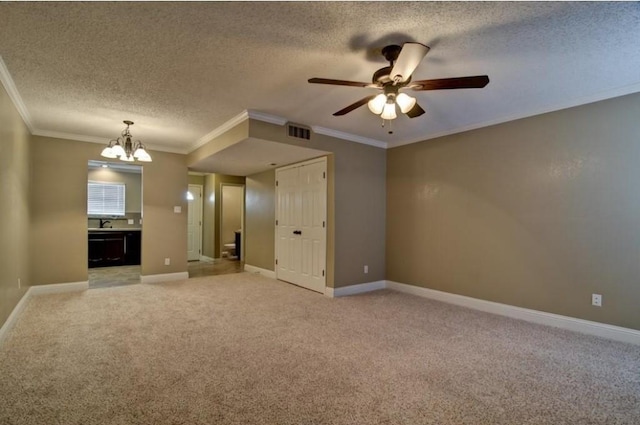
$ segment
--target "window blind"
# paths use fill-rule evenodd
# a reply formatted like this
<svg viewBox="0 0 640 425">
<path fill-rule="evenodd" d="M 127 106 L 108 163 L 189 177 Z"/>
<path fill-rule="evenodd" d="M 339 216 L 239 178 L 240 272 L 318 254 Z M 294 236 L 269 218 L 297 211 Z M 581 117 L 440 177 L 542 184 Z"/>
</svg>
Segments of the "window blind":
<svg viewBox="0 0 640 425">
<path fill-rule="evenodd" d="M 95 181 L 88 181 L 88 215 L 93 216 L 125 216 L 125 189 L 126 187 L 124 183 L 101 182 Z"/>
</svg>

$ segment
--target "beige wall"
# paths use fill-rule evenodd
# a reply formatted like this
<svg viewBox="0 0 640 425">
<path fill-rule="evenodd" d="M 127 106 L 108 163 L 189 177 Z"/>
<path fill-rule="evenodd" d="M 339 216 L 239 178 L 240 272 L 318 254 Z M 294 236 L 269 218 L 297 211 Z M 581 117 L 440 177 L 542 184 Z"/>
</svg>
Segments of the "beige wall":
<svg viewBox="0 0 640 425">
<path fill-rule="evenodd" d="M 183 272 L 187 272 L 187 202 L 186 195 L 188 188 L 188 177 L 186 163 L 184 155 L 159 152 L 152 152 L 153 163 L 144 164 L 143 175 L 143 216 L 141 272 L 142 276 L 159 274 Z M 181 206 L 181 214 L 174 213 L 174 206 Z M 164 258 L 170 258 L 171 262 L 170 266 L 164 265 Z"/>
<path fill-rule="evenodd" d="M 100 159 L 101 145 L 97 144 L 35 136 L 32 145 L 31 235 L 32 283 L 40 284 L 87 281 L 87 226 L 86 203 L 87 161 Z M 142 236 L 142 275 L 151 275 L 186 271 L 186 206 L 187 172 L 184 155 L 155 152 L 151 152 L 154 162 L 143 165 L 143 206 L 144 216 Z M 182 214 L 173 214 L 173 206 L 182 206 Z M 167 257 L 171 258 L 171 266 L 165 266 L 163 260 Z"/>
<path fill-rule="evenodd" d="M 390 280 L 522 307 L 633 328 L 640 329 L 640 191 L 640 93 L 388 150 L 387 217 L 387 276 Z M 591 306 L 591 293 L 603 294 L 602 308 Z"/>
<path fill-rule="evenodd" d="M 221 189 L 221 211 L 221 244 L 235 243 L 235 232 L 243 227 L 243 221 L 244 188 L 241 186 L 223 184 Z"/>
<path fill-rule="evenodd" d="M 30 209 L 29 202 L 30 178 L 29 172 L 30 154 L 30 133 L 1 84 L 0 86 L 0 327 L 2 326 L 30 285 L 29 261 L 29 245 L 28 241 Z M 18 279 L 21 279 L 21 287 L 18 286 Z"/>
<path fill-rule="evenodd" d="M 204 186 L 205 176 L 201 175 L 197 175 L 189 174 L 188 177 L 188 184 L 193 185 L 200 185 Z"/>
<path fill-rule="evenodd" d="M 218 174 L 214 174 L 215 178 L 215 200 L 216 200 L 214 207 L 215 211 L 214 220 L 215 232 L 214 245 L 214 258 L 220 258 L 221 254 L 220 233 L 221 235 L 221 203 L 216 201 L 222 197 L 221 189 L 222 183 L 237 184 L 245 185 L 245 177 L 233 176 Z"/>
<path fill-rule="evenodd" d="M 311 140 L 301 140 L 288 137 L 285 132 L 285 127 L 258 121 L 250 120 L 250 137 L 278 142 L 330 152 L 328 156 L 328 180 L 327 283 L 331 288 L 381 280 L 385 279 L 385 222 L 386 200 L 386 151 L 380 148 L 313 133 Z M 369 273 L 365 274 L 363 270 L 364 265 L 369 265 Z M 273 224 L 270 231 L 274 231 Z"/>
<path fill-rule="evenodd" d="M 268 270 L 274 271 L 275 241 L 274 225 L 275 221 L 275 169 L 246 177 L 245 236 L 245 264 Z"/>
<path fill-rule="evenodd" d="M 215 228 L 215 220 L 216 216 L 215 209 L 215 187 L 216 187 L 214 174 L 209 174 L 204 176 L 203 211 L 203 255 L 212 258 L 216 258 L 215 251 L 215 241 L 216 237 Z"/>
</svg>

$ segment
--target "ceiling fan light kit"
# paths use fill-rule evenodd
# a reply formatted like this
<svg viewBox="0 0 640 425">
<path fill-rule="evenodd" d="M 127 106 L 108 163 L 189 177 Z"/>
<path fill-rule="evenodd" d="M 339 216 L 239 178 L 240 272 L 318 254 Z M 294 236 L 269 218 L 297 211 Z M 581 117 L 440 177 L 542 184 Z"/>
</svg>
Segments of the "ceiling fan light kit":
<svg viewBox="0 0 640 425">
<path fill-rule="evenodd" d="M 420 43 L 408 42 L 401 45 L 390 45 L 383 48 L 382 53 L 386 60 L 390 62 L 390 66 L 379 69 L 373 74 L 372 83 L 368 83 L 320 78 L 312 78 L 307 81 L 310 83 L 369 88 L 384 90 L 380 94 L 366 97 L 352 104 L 333 114 L 335 116 L 342 116 L 366 104 L 371 112 L 381 117 L 383 121 L 396 119 L 397 115 L 396 106 L 410 118 L 418 117 L 425 113 L 424 109 L 417 103 L 417 99 L 399 90 L 407 88 L 417 91 L 471 88 L 483 88 L 490 82 L 487 75 L 464 77 L 411 81 L 411 76 L 431 48 Z"/>
<path fill-rule="evenodd" d="M 153 160 L 140 140 L 132 141 L 132 136 L 128 128 L 135 123 L 126 119 L 123 122 L 127 127 L 122 132 L 120 136 L 116 139 L 111 140 L 101 153 L 101 156 L 111 159 L 119 159 L 126 162 L 135 162 L 136 160 L 142 162 L 151 162 Z"/>
</svg>

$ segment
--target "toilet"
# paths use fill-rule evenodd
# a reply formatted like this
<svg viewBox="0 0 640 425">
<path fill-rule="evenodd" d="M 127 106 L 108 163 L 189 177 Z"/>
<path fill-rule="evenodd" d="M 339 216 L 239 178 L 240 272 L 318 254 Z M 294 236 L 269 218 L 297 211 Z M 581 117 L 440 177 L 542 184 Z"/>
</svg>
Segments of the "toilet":
<svg viewBox="0 0 640 425">
<path fill-rule="evenodd" d="M 227 254 L 227 258 L 233 257 L 237 257 L 236 252 L 236 247 L 235 243 L 228 243 L 223 245 L 224 249 L 224 252 L 228 253 Z"/>
</svg>

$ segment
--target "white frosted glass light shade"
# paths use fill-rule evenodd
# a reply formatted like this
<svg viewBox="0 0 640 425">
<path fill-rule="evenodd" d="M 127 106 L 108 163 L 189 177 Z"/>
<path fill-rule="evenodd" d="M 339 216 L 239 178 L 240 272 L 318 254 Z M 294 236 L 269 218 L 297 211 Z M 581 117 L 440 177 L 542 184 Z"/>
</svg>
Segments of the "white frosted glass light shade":
<svg viewBox="0 0 640 425">
<path fill-rule="evenodd" d="M 113 155 L 114 155 L 117 157 L 123 157 L 125 156 L 125 152 L 123 148 L 120 144 L 115 144 L 112 148 Z"/>
<path fill-rule="evenodd" d="M 382 120 L 392 120 L 396 118 L 397 118 L 395 103 L 386 103 L 384 106 L 381 116 Z"/>
<path fill-rule="evenodd" d="M 383 94 L 379 94 L 372 99 L 368 102 L 368 106 L 371 112 L 377 115 L 381 114 L 386 103 L 386 96 Z"/>
<path fill-rule="evenodd" d="M 128 156 L 125 154 L 120 157 L 120 160 L 127 162 L 134 162 L 135 160 L 132 155 Z"/>
<path fill-rule="evenodd" d="M 151 157 L 146 151 L 144 148 L 140 147 L 134 153 L 133 157 L 139 161 L 144 162 L 152 162 Z"/>
<path fill-rule="evenodd" d="M 398 105 L 402 113 L 406 113 L 410 111 L 415 105 L 416 103 L 416 99 L 404 93 L 399 93 L 396 98 L 396 102 Z"/>
<path fill-rule="evenodd" d="M 113 148 L 109 146 L 108 146 L 104 148 L 101 154 L 102 157 L 114 159 L 116 156 L 113 151 Z"/>
</svg>

